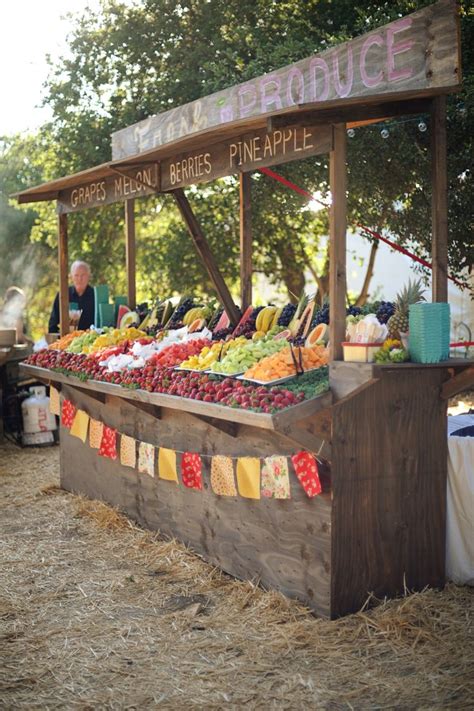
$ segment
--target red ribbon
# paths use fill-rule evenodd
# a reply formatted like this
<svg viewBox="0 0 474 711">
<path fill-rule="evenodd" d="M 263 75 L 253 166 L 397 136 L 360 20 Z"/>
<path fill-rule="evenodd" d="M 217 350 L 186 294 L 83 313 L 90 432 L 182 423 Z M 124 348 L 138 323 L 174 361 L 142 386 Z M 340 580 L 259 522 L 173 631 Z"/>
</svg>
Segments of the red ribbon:
<svg viewBox="0 0 474 711">
<path fill-rule="evenodd" d="M 402 253 L 427 268 L 432 269 L 432 264 L 425 260 L 410 252 L 403 247 L 389 240 L 378 233 L 357 222 L 357 227 L 369 234 L 373 237 L 384 242 L 393 249 Z M 317 201 L 326 208 L 330 206 L 315 197 L 308 192 L 282 176 L 267 168 L 263 168 L 258 171 L 263 173 L 276 180 L 311 201 Z M 467 284 L 463 283 L 448 274 L 448 278 L 461 288 L 466 288 Z"/>
</svg>

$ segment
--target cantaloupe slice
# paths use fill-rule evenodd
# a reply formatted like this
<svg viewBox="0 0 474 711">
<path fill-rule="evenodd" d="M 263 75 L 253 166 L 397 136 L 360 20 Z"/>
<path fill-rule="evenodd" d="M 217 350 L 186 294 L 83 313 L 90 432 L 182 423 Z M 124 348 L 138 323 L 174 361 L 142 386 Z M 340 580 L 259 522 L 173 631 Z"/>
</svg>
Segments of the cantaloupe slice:
<svg viewBox="0 0 474 711">
<path fill-rule="evenodd" d="M 198 319 L 193 320 L 191 324 L 188 327 L 188 332 L 191 333 L 202 330 L 206 324 L 206 320 L 202 318 L 198 318 Z"/>
<path fill-rule="evenodd" d="M 305 345 L 311 347 L 317 344 L 322 342 L 327 343 L 329 336 L 329 328 L 327 324 L 321 323 L 316 326 L 309 334 L 306 340 Z"/>
</svg>

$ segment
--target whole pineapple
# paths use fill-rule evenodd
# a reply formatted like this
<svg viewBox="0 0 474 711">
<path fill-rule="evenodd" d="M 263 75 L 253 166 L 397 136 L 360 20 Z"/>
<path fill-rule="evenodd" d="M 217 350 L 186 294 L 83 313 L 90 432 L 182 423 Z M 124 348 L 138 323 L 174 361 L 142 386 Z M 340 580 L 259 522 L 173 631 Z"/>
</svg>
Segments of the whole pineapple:
<svg viewBox="0 0 474 711">
<path fill-rule="evenodd" d="M 409 305 L 417 303 L 425 300 L 423 294 L 422 279 L 411 282 L 410 281 L 396 297 L 394 314 L 390 317 L 387 323 L 390 337 L 395 338 L 399 338 L 401 333 L 407 333 L 409 326 Z"/>
</svg>

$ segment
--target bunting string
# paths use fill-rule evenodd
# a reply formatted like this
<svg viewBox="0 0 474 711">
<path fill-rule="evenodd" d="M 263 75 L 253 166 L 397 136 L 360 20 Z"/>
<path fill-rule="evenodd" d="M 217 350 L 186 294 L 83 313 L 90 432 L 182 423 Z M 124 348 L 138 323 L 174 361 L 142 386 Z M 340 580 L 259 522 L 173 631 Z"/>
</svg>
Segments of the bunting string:
<svg viewBox="0 0 474 711">
<path fill-rule="evenodd" d="M 292 470 L 309 499 L 323 492 L 318 471 L 318 458 L 324 442 L 318 453 L 303 451 L 293 455 L 276 454 L 262 457 L 208 454 L 172 449 L 137 440 L 90 416 L 85 410 L 78 407 L 69 399 L 64 398 L 60 410 L 62 427 L 92 449 L 96 449 L 100 457 L 116 460 L 123 466 L 147 475 L 178 484 L 182 483 L 186 488 L 203 491 L 203 462 L 209 461 L 211 490 L 218 496 L 234 497 L 238 495 L 244 498 L 255 499 L 265 498 L 274 499 L 289 499 L 291 495 L 290 474 Z M 57 410 L 58 390 L 50 401 L 50 408 Z M 51 385 L 51 392 L 56 389 Z"/>
</svg>

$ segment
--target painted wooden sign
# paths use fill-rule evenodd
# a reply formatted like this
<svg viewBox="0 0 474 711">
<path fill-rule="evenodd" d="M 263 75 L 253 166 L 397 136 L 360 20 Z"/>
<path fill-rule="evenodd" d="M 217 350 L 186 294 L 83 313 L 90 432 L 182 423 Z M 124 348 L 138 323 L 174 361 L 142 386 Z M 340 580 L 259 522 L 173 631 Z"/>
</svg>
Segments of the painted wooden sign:
<svg viewBox="0 0 474 711">
<path fill-rule="evenodd" d="M 355 39 L 250 81 L 229 88 L 155 116 L 116 132 L 112 136 L 112 154 L 115 161 L 214 127 L 236 124 L 283 113 L 299 108 L 324 108 L 332 106 L 348 106 L 352 104 L 391 98 L 399 99 L 446 93 L 460 84 L 460 55 L 458 10 L 454 0 L 441 1 Z"/>
<path fill-rule="evenodd" d="M 209 146 L 207 149 L 189 152 L 161 161 L 161 190 L 166 191 L 197 183 L 210 181 L 219 177 L 268 166 L 329 152 L 333 146 L 333 131 L 332 126 L 309 127 L 305 126 L 295 126 L 269 132 L 262 130 L 254 132 Z"/>
<path fill-rule="evenodd" d="M 59 193 L 57 210 L 59 214 L 75 212 L 88 208 L 99 207 L 132 198 L 155 194 L 159 188 L 158 167 L 157 163 L 153 165 L 135 170 L 127 170 L 127 173 L 118 173 L 114 176 L 108 176 L 96 181 L 89 182 L 63 190 Z"/>
</svg>

